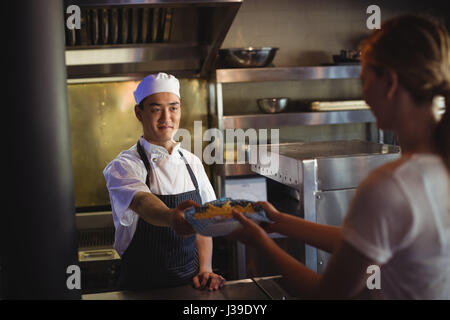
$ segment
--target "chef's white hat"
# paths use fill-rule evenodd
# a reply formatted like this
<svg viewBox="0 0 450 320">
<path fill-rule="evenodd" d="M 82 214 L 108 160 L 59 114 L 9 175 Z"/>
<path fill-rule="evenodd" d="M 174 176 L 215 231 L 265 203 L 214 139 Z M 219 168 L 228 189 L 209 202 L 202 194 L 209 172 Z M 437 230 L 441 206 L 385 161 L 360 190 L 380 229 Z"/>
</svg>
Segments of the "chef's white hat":
<svg viewBox="0 0 450 320">
<path fill-rule="evenodd" d="M 139 84 L 134 94 L 135 100 L 138 105 L 142 100 L 143 100 L 150 95 L 157 93 L 164 92 L 169 92 L 174 94 L 180 97 L 180 87 L 178 79 L 171 75 L 165 73 L 159 72 L 161 73 L 153 74 L 149 75 L 142 80 Z"/>
</svg>

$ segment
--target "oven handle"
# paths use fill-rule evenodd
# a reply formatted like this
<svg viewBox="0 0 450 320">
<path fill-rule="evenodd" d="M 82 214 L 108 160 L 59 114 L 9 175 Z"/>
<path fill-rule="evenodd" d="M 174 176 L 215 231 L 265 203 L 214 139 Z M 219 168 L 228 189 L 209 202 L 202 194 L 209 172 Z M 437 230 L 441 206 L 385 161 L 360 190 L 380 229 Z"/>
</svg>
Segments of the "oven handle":
<svg viewBox="0 0 450 320">
<path fill-rule="evenodd" d="M 114 258 L 115 256 L 115 252 L 112 250 L 105 250 L 103 251 L 87 251 L 82 253 L 81 256 L 81 260 L 86 260 L 100 258 Z"/>
</svg>

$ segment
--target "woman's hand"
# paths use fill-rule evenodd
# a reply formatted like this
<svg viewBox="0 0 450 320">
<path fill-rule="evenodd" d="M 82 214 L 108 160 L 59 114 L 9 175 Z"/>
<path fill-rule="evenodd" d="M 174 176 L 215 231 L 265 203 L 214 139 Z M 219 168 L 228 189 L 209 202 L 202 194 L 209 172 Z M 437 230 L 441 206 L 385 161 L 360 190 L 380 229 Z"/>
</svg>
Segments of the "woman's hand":
<svg viewBox="0 0 450 320">
<path fill-rule="evenodd" d="M 260 226 L 250 219 L 246 217 L 235 209 L 233 209 L 232 213 L 234 218 L 239 221 L 242 226 L 243 227 L 232 232 L 227 238 L 234 239 L 232 240 L 237 240 L 247 245 L 250 245 L 258 247 L 263 245 L 266 240 L 271 240 L 265 231 Z"/>
<path fill-rule="evenodd" d="M 208 287 L 209 291 L 218 290 L 218 289 L 222 288 L 226 281 L 223 277 L 210 271 L 200 271 L 198 275 L 196 275 L 193 279 L 194 287 L 197 289 L 203 289 L 207 287 Z"/>
<path fill-rule="evenodd" d="M 261 226 L 267 233 L 278 232 L 279 232 L 283 223 L 285 223 L 284 219 L 285 215 L 276 209 L 271 203 L 264 201 L 260 201 L 255 203 L 254 202 L 254 206 L 258 206 L 262 208 L 266 213 L 267 217 L 273 222 L 271 223 L 262 223 Z"/>
</svg>

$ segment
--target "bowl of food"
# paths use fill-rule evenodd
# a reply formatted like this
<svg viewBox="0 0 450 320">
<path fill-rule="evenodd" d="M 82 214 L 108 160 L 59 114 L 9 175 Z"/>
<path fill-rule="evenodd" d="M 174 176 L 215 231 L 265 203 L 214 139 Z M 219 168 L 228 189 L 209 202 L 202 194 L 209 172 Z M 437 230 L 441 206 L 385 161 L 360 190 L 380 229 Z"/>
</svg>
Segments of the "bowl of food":
<svg viewBox="0 0 450 320">
<path fill-rule="evenodd" d="M 289 99 L 287 98 L 263 98 L 257 100 L 257 103 L 260 110 L 265 113 L 277 113 L 281 112 L 286 108 L 289 101 Z"/>
<path fill-rule="evenodd" d="M 265 67 L 272 63 L 278 48 L 272 47 L 261 47 L 257 48 L 253 47 L 248 47 L 246 48 L 236 48 L 220 49 L 219 54 L 223 67 L 240 68 Z"/>
<path fill-rule="evenodd" d="M 240 199 L 234 200 L 230 198 L 222 198 L 217 200 L 206 203 L 204 205 L 197 208 L 189 208 L 185 210 L 185 218 L 192 226 L 196 232 L 205 236 L 215 237 L 220 236 L 225 236 L 241 227 L 240 222 L 233 218 L 232 212 L 233 208 L 242 213 L 248 218 L 252 219 L 255 223 L 270 222 L 262 208 L 254 205 L 254 202 Z"/>
</svg>

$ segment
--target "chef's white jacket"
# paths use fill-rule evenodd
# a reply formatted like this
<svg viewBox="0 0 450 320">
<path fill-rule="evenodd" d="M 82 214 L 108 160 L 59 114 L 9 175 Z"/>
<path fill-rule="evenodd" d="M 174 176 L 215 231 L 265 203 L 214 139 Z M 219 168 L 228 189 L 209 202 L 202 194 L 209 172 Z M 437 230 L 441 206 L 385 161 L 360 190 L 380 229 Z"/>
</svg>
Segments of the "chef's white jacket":
<svg viewBox="0 0 450 320">
<path fill-rule="evenodd" d="M 138 153 L 136 144 L 129 149 L 122 152 L 106 166 L 103 172 L 109 192 L 114 222 L 116 230 L 114 247 L 121 256 L 132 240 L 138 221 L 138 216 L 129 206 L 135 194 L 140 191 L 163 195 L 176 194 L 195 190 L 184 161 L 178 151 L 180 150 L 191 167 L 199 186 L 200 195 L 203 203 L 216 200 L 216 196 L 200 159 L 190 152 L 182 148 L 179 142 L 175 145 L 171 154 L 163 147 L 149 143 L 142 136 L 139 140 L 149 160 L 151 168 L 149 174 L 150 190 L 145 183 L 147 171 Z"/>
</svg>

